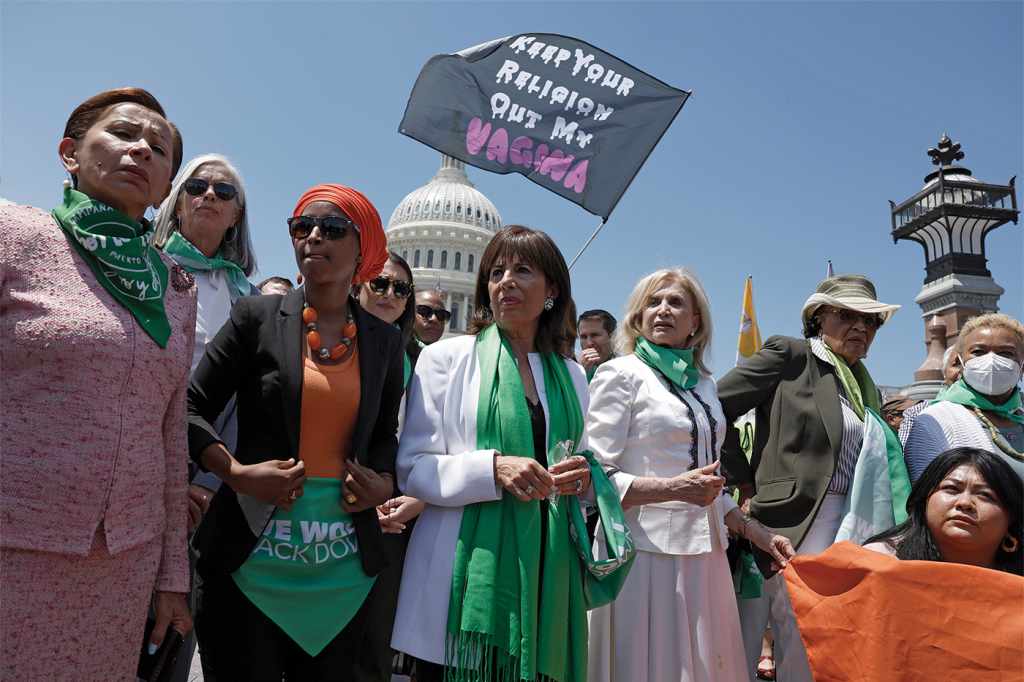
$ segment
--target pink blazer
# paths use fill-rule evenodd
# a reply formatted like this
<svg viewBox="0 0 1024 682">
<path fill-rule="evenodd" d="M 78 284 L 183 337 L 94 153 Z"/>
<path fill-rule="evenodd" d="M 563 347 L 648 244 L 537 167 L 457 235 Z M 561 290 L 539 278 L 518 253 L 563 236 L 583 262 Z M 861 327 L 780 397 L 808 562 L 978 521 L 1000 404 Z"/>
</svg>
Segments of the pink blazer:
<svg viewBox="0 0 1024 682">
<path fill-rule="evenodd" d="M 97 529 L 102 528 L 109 553 L 115 554 L 162 536 L 163 552 L 155 590 L 186 592 L 189 588 L 187 550 L 187 448 L 186 397 L 196 318 L 196 289 L 176 290 L 169 281 L 164 304 L 173 330 L 166 349 L 160 348 L 106 291 L 48 213 L 28 206 L 0 206 L 0 544 L 6 547 L 86 556 Z M 174 262 L 162 256 L 170 271 Z"/>
</svg>

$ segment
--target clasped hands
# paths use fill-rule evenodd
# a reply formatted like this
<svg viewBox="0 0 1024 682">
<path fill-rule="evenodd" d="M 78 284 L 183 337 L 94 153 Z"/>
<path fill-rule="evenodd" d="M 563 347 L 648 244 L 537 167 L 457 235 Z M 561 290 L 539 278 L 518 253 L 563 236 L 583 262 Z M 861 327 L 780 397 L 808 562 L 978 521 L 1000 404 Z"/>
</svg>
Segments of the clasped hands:
<svg viewBox="0 0 1024 682">
<path fill-rule="evenodd" d="M 562 495 L 581 495 L 589 489 L 591 481 L 589 464 L 585 458 L 579 455 L 568 457 L 547 470 L 535 460 L 528 457 L 508 456 L 499 454 L 494 456 L 494 474 L 496 482 L 522 502 L 547 498 L 554 488 Z"/>
<path fill-rule="evenodd" d="M 306 476 L 304 462 L 293 459 L 283 460 L 273 460 L 247 465 L 235 462 L 232 466 L 228 482 L 236 492 L 243 493 L 263 502 L 290 511 L 294 502 L 302 496 Z M 354 513 L 377 507 L 391 498 L 394 488 L 391 474 L 377 472 L 350 459 L 345 461 L 342 471 L 342 507 L 346 512 Z"/>
</svg>

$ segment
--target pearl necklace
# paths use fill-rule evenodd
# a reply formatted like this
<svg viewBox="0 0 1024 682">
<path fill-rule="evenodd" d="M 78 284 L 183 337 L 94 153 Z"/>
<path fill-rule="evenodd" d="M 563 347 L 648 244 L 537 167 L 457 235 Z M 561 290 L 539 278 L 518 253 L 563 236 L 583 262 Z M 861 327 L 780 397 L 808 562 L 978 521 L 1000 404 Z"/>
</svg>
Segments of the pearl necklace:
<svg viewBox="0 0 1024 682">
<path fill-rule="evenodd" d="M 315 308 L 305 302 L 302 313 L 302 319 L 306 326 L 306 337 L 307 343 L 314 357 L 322 362 L 329 361 L 336 361 L 342 358 L 352 345 L 357 333 L 357 329 L 350 311 L 348 314 L 347 321 L 342 330 L 342 336 L 340 342 L 331 349 L 322 346 L 321 337 L 317 326 L 318 314 Z"/>
</svg>

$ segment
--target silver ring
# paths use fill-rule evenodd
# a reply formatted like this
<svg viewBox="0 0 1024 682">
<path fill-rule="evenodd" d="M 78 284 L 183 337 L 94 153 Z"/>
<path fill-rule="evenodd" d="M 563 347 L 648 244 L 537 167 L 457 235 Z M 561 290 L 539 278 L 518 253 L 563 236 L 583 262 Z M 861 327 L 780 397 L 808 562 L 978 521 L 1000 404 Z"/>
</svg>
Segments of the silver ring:
<svg viewBox="0 0 1024 682">
<path fill-rule="evenodd" d="M 524 493 L 527 495 L 531 495 L 533 491 L 533 485 L 529 485 L 525 488 Z"/>
<path fill-rule="evenodd" d="M 576 484 L 576 492 L 580 494 L 583 490 L 583 483 L 582 479 L 577 479 Z"/>
</svg>

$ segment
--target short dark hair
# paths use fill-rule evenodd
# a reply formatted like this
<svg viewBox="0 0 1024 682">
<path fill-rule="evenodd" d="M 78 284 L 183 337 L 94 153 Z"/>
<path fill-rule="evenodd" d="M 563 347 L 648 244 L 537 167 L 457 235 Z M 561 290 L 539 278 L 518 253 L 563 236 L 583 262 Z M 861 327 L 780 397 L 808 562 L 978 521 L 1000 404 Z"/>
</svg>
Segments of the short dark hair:
<svg viewBox="0 0 1024 682">
<path fill-rule="evenodd" d="M 1012 554 L 999 547 L 995 561 L 995 569 L 1024 576 L 1024 543 L 1022 539 L 1022 517 L 1024 513 L 1024 482 L 1000 456 L 979 448 L 959 447 L 944 451 L 929 463 L 911 489 L 906 505 L 908 517 L 905 522 L 868 540 L 865 544 L 876 542 L 885 542 L 896 549 L 896 556 L 901 559 L 943 561 L 934 538 L 927 524 L 926 511 L 928 500 L 951 470 L 966 464 L 976 469 L 992 489 L 1009 519 L 1008 533 L 1019 541 Z"/>
<path fill-rule="evenodd" d="M 104 91 L 90 97 L 77 106 L 66 121 L 63 138 L 81 139 L 90 128 L 105 115 L 110 108 L 118 104 L 133 103 L 155 112 L 167 121 L 171 129 L 173 139 L 172 178 L 177 174 L 183 159 L 183 141 L 179 128 L 168 119 L 164 109 L 156 98 L 145 89 L 134 87 L 123 87 Z"/>
<path fill-rule="evenodd" d="M 607 311 L 602 309 L 592 309 L 585 311 L 579 315 L 577 322 L 577 328 L 583 320 L 600 320 L 605 330 L 609 335 L 613 334 L 617 326 L 617 319 Z"/>
<path fill-rule="evenodd" d="M 263 280 L 257 285 L 257 289 L 262 290 L 265 285 L 270 284 L 277 284 L 286 287 L 290 290 L 294 288 L 294 285 L 290 279 L 282 276 L 272 276 Z"/>
<path fill-rule="evenodd" d="M 412 340 L 415 318 L 415 285 L 412 270 L 407 261 L 394 251 L 388 251 L 388 260 L 396 265 L 404 271 L 413 290 L 412 294 L 406 298 L 405 306 L 402 313 L 395 323 L 401 330 L 401 337 L 403 346 L 408 347 L 415 345 Z M 417 351 L 421 349 L 416 345 Z M 365 282 L 362 286 L 368 286 Z"/>
<path fill-rule="evenodd" d="M 554 352 L 565 357 L 571 357 L 576 338 L 575 305 L 572 299 L 570 277 L 565 260 L 554 241 L 545 232 L 520 225 L 508 225 L 494 235 L 481 257 L 475 290 L 474 312 L 470 328 L 470 334 L 476 334 L 493 323 L 488 290 L 489 274 L 495 262 L 501 258 L 516 257 L 541 270 L 548 282 L 559 289 L 551 310 L 543 310 L 540 316 L 535 344 L 539 352 Z"/>
</svg>

